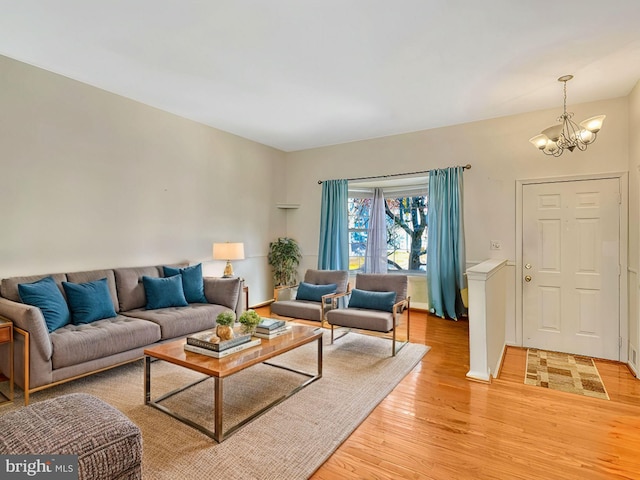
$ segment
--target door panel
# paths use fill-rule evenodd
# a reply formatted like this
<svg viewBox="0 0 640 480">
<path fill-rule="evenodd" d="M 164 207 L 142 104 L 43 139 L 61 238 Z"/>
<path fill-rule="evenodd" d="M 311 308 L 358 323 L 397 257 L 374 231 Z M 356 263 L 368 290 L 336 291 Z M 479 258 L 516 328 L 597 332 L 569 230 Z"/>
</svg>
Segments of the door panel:
<svg viewBox="0 0 640 480">
<path fill-rule="evenodd" d="M 523 342 L 525 346 L 619 360 L 619 239 L 620 188 L 618 179 L 593 180 L 523 185 L 523 275 Z"/>
<path fill-rule="evenodd" d="M 559 332 L 561 328 L 561 308 L 561 291 L 559 287 L 545 286 L 541 286 L 539 289 L 540 300 L 539 298 L 540 307 L 539 326 L 538 328 L 543 330 Z"/>
<path fill-rule="evenodd" d="M 561 239 L 562 235 L 561 228 L 561 223 L 559 219 L 541 219 L 539 223 L 540 233 L 541 237 L 540 242 L 541 253 L 540 258 L 540 269 L 548 273 L 560 273 L 561 267 Z"/>
</svg>

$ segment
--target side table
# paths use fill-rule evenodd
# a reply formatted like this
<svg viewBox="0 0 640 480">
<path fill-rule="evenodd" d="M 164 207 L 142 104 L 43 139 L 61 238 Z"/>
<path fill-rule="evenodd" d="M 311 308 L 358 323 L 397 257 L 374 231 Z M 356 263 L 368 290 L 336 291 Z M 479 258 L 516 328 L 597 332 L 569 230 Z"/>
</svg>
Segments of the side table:
<svg viewBox="0 0 640 480">
<path fill-rule="evenodd" d="M 13 362 L 14 358 L 13 345 L 13 325 L 11 321 L 0 318 L 0 345 L 5 344 L 9 344 L 9 378 L 2 374 L 0 374 L 0 382 L 9 382 L 9 394 L 8 396 L 1 392 L 0 393 L 0 405 L 13 402 L 14 392 L 14 373 Z"/>
</svg>

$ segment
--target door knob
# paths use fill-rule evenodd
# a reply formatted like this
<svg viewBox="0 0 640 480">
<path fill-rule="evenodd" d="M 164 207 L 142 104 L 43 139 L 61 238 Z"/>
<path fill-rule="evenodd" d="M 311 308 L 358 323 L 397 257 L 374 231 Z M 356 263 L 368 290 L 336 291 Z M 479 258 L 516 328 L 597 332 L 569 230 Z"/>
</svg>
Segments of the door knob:
<svg viewBox="0 0 640 480">
<path fill-rule="evenodd" d="M 526 282 L 530 282 L 532 278 L 530 275 L 526 275 L 524 278 Z"/>
</svg>

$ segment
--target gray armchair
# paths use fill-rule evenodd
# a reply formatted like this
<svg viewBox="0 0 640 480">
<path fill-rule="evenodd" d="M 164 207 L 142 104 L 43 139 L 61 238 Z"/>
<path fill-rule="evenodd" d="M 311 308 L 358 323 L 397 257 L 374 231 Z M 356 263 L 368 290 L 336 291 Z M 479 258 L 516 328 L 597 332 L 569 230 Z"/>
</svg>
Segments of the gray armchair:
<svg viewBox="0 0 640 480">
<path fill-rule="evenodd" d="M 291 287 L 280 287 L 275 289 L 274 296 L 275 300 L 271 305 L 271 313 L 280 316 L 317 321 L 324 323 L 326 312 L 337 307 L 339 298 L 344 296 L 348 291 L 349 287 L 348 280 L 348 271 L 336 270 L 314 270 L 310 269 L 305 272 L 304 280 L 301 284 Z M 335 291 L 331 286 L 335 284 Z"/>
<path fill-rule="evenodd" d="M 344 327 L 388 333 L 392 331 L 392 356 L 409 342 L 410 328 L 410 298 L 408 294 L 408 279 L 407 275 L 385 274 L 358 274 L 356 277 L 355 288 L 349 293 L 350 297 L 348 308 L 340 308 L 326 312 L 326 320 L 331 326 L 331 342 L 334 342 L 334 326 Z M 407 310 L 407 329 L 406 340 L 396 349 L 396 332 L 403 310 Z"/>
</svg>

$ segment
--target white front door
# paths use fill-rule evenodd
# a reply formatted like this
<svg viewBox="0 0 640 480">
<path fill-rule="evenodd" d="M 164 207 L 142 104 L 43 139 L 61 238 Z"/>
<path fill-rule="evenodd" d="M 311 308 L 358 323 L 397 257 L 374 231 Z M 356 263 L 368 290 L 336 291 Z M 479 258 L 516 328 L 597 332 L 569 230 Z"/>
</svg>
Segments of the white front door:
<svg viewBox="0 0 640 480">
<path fill-rule="evenodd" d="M 593 180 L 559 182 L 523 185 L 522 275 L 523 279 L 523 346 L 616 360 L 620 360 L 619 302 L 620 296 L 620 179 L 599 179 Z"/>
</svg>

